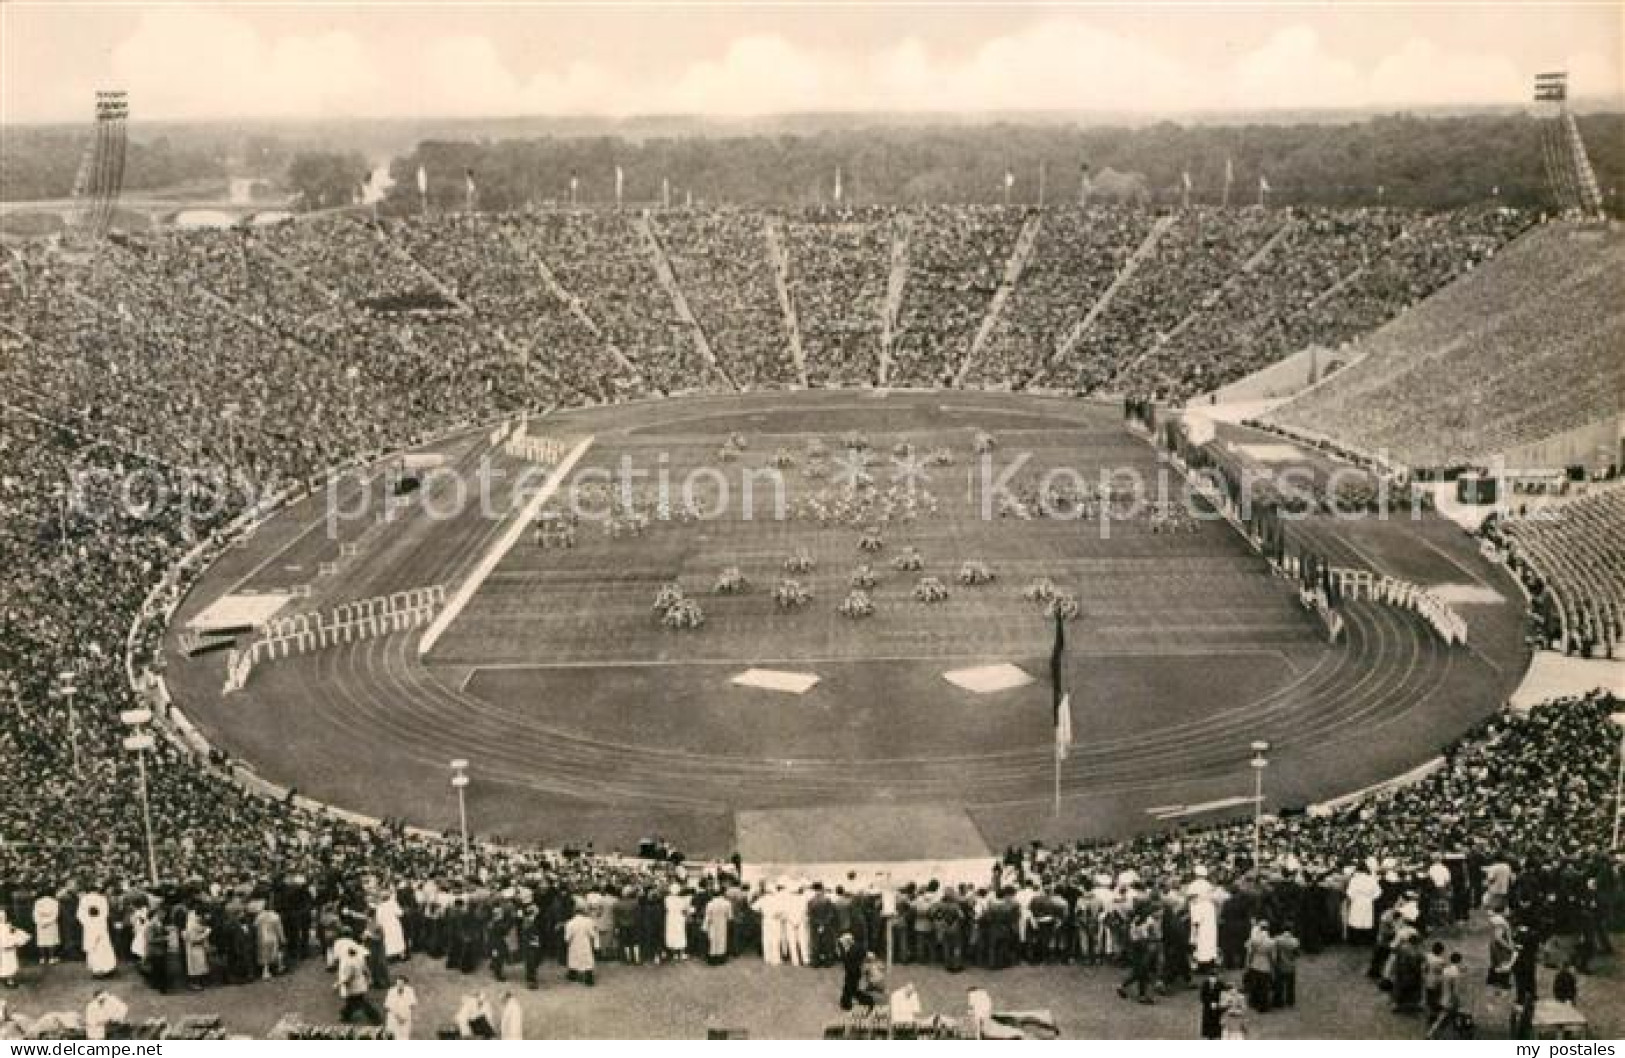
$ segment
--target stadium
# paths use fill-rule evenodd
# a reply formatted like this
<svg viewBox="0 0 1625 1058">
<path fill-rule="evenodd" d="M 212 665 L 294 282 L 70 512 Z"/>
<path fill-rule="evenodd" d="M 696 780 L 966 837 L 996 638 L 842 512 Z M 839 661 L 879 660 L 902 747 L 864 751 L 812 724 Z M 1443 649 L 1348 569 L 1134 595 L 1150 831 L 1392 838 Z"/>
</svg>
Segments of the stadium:
<svg viewBox="0 0 1625 1058">
<path fill-rule="evenodd" d="M 1572 1029 L 1557 966 L 1608 975 L 1619 916 L 1620 637 L 1625 633 L 1625 247 L 1569 114 L 1551 116 L 1550 201 L 1540 208 L 1489 201 L 1448 209 L 1272 203 L 1266 178 L 1247 204 L 1182 196 L 1028 202 L 958 204 L 846 202 L 838 174 L 828 202 L 770 207 L 627 202 L 554 201 L 512 210 L 479 208 L 474 173 L 405 167 L 392 198 L 211 231 L 117 224 L 126 103 L 108 94 L 81 175 L 82 220 L 67 235 L 6 240 L 3 306 L 4 730 L 13 788 L 0 809 L 0 979 L 94 1009 L 107 968 L 132 963 L 158 993 L 190 984 L 151 1033 L 223 1034 L 217 988 L 241 985 L 240 1032 L 318 1038 L 373 1035 L 405 966 L 453 1036 L 495 1031 L 462 981 L 549 969 L 636 1004 L 642 962 L 726 964 L 726 1002 L 693 976 L 664 979 L 625 1035 L 1163 1035 L 1190 1030 L 1171 1013 L 1114 1014 L 1119 963 L 1148 1006 L 1215 967 L 1244 971 L 1245 1003 L 1212 994 L 1214 1027 L 1274 1008 L 1281 1035 L 1330 1035 L 1336 1021 L 1301 1019 L 1281 990 L 1283 929 L 1318 991 L 1345 991 L 1369 964 L 1407 1020 L 1353 1012 L 1361 1034 L 1411 1038 L 1472 1024 L 1423 994 L 1423 938 L 1462 945 L 1480 978 L 1505 958 L 1518 983 L 1474 1001 L 1489 1036 Z M 909 1018 L 862 975 L 913 971 L 932 1004 L 949 1007 L 966 963 L 1015 1014 Z M 539 1001 L 554 1035 L 604 1036 L 602 998 L 567 1002 L 551 980 Z M 843 966 L 828 1003 L 789 998 L 760 965 Z M 87 1026 L 7 1017 L 18 1038 L 76 1038 Z M 1625 1025 L 1617 993 L 1583 1005 L 1600 1035 Z M 344 1025 L 320 1012 L 325 969 L 337 970 Z M 466 188 L 461 209 L 431 205 L 430 183 Z M 93 973 L 65 984 L 60 955 Z"/>
</svg>

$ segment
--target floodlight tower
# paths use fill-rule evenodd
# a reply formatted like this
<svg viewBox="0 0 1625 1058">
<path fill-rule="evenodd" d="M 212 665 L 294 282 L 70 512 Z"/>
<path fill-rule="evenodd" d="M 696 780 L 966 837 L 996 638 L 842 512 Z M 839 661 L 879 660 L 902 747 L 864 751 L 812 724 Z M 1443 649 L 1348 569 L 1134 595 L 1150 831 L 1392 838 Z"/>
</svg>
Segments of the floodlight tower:
<svg viewBox="0 0 1625 1058">
<path fill-rule="evenodd" d="M 1599 187 L 1574 116 L 1567 107 L 1568 76 L 1565 71 L 1536 74 L 1534 85 L 1534 99 L 1537 104 L 1551 104 L 1551 120 L 1543 125 L 1542 146 L 1548 182 L 1557 200 L 1566 208 L 1575 209 L 1588 216 L 1596 217 L 1602 215 L 1602 200 Z"/>
<path fill-rule="evenodd" d="M 96 92 L 94 136 L 83 154 L 72 192 L 74 198 L 85 202 L 86 209 L 81 221 L 82 229 L 92 242 L 106 238 L 122 187 L 127 151 L 126 128 L 128 113 L 127 93 L 122 90 L 101 90 Z"/>
</svg>

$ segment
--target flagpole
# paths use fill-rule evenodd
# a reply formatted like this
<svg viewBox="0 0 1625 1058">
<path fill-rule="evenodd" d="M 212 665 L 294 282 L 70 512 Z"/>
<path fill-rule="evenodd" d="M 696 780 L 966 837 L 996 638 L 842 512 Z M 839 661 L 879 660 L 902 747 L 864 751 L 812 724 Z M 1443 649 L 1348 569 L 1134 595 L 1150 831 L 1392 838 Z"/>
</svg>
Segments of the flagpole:
<svg viewBox="0 0 1625 1058">
<path fill-rule="evenodd" d="M 1061 757 L 1058 751 L 1055 755 L 1054 772 L 1054 797 L 1053 814 L 1055 819 L 1059 820 L 1061 813 Z"/>
</svg>

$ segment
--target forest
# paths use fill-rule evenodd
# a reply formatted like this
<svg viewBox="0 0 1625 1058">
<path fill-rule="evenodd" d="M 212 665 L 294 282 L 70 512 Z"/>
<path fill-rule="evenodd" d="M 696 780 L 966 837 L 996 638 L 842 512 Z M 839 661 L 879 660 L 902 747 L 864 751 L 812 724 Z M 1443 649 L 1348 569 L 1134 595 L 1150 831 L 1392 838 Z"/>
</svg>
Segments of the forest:
<svg viewBox="0 0 1625 1058">
<path fill-rule="evenodd" d="M 829 203 L 839 169 L 843 202 L 850 204 L 975 203 L 1076 201 L 1104 175 L 1138 174 L 1155 202 L 1176 203 L 1184 196 L 1184 174 L 1190 174 L 1190 201 L 1216 203 L 1224 199 L 1227 162 L 1231 173 L 1230 204 L 1256 202 L 1262 177 L 1272 204 L 1352 205 L 1375 204 L 1440 209 L 1496 199 L 1519 207 L 1550 205 L 1541 142 L 1551 125 L 1527 114 L 1446 118 L 1384 117 L 1348 124 L 1092 127 L 999 124 L 975 127 L 890 127 L 796 135 L 701 138 L 552 137 L 481 142 L 430 140 L 394 160 L 387 208 L 403 212 L 421 207 L 416 174 L 423 169 L 431 207 L 465 209 L 471 179 L 477 208 L 500 210 L 568 201 L 573 177 L 578 204 L 614 203 L 616 167 L 624 173 L 623 200 L 628 205 L 660 202 L 750 206 Z M 1625 115 L 1601 114 L 1578 119 L 1605 201 L 1617 213 L 1616 188 L 1625 177 Z"/>
<path fill-rule="evenodd" d="M 583 123 L 538 135 L 518 127 L 497 135 L 475 125 L 382 126 L 367 136 L 335 137 L 332 130 L 160 126 L 148 133 L 132 122 L 125 189 L 136 192 L 221 182 L 229 175 L 267 180 L 296 197 L 301 209 L 329 208 L 354 202 L 369 171 L 387 159 L 394 182 L 381 209 L 400 213 L 422 208 L 416 175 L 421 167 L 434 209 L 466 209 L 472 180 L 476 209 L 501 210 L 568 202 L 573 177 L 579 205 L 613 204 L 616 168 L 622 170 L 624 204 L 803 206 L 832 202 L 837 170 L 847 204 L 1072 202 L 1128 188 L 1161 205 L 1183 200 L 1187 173 L 1194 204 L 1226 201 L 1236 205 L 1257 201 L 1262 178 L 1271 204 L 1338 205 L 1376 204 L 1437 209 L 1495 200 L 1518 206 L 1551 206 L 1541 143 L 1554 124 L 1528 112 L 1455 116 L 1388 115 L 1341 122 L 1107 125 L 1040 119 L 971 124 L 899 117 L 795 122 L 743 132 L 701 123 Z M 89 130 L 61 128 L 6 128 L 6 150 L 0 152 L 0 200 L 63 198 L 70 192 Z M 1625 182 L 1625 114 L 1601 111 L 1577 119 L 1609 211 L 1619 213 L 1618 187 Z"/>
</svg>

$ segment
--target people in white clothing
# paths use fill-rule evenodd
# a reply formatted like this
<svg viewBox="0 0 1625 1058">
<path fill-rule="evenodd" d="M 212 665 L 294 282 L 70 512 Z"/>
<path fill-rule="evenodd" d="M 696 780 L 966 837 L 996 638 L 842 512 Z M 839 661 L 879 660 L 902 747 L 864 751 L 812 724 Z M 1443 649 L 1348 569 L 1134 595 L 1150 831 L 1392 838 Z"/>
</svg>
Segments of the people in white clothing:
<svg viewBox="0 0 1625 1058">
<path fill-rule="evenodd" d="M 414 1014 L 418 999 L 407 977 L 401 975 L 397 975 L 385 999 L 384 1006 L 386 1028 L 392 1038 L 398 1040 L 411 1040 Z"/>
<path fill-rule="evenodd" d="M 116 1022 L 123 1022 L 128 1018 L 129 1008 L 124 1001 L 104 989 L 96 991 L 86 1007 L 84 1018 L 84 1024 L 87 1040 L 106 1040 L 107 1025 Z"/>
</svg>

